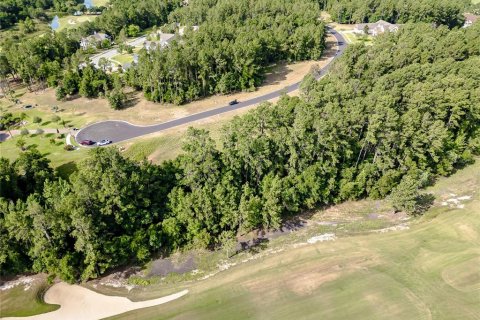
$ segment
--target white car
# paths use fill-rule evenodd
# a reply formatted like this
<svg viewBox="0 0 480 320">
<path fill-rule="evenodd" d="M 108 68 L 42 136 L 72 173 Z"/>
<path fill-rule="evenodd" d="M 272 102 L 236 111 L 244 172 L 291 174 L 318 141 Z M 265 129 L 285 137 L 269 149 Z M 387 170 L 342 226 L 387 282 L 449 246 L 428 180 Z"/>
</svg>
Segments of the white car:
<svg viewBox="0 0 480 320">
<path fill-rule="evenodd" d="M 104 139 L 102 140 L 98 142 L 97 141 L 97 146 L 104 146 L 109 144 L 113 142 L 112 141 L 107 139 Z"/>
</svg>

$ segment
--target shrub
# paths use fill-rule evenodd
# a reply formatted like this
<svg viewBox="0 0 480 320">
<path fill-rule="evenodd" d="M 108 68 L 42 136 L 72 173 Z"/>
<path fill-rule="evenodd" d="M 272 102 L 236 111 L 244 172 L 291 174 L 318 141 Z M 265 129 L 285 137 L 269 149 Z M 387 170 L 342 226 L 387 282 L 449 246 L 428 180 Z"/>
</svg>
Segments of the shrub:
<svg viewBox="0 0 480 320">
<path fill-rule="evenodd" d="M 51 121 L 56 123 L 60 121 L 62 119 L 57 115 L 55 115 L 51 117 Z"/>
<path fill-rule="evenodd" d="M 36 116 L 34 116 L 32 121 L 34 122 L 32 123 L 38 124 L 36 123 L 41 123 L 42 119 L 40 117 Z"/>
<path fill-rule="evenodd" d="M 68 151 L 72 151 L 76 149 L 75 148 L 73 145 L 65 145 L 64 148 L 64 150 Z"/>
<path fill-rule="evenodd" d="M 24 136 L 29 134 L 29 130 L 25 128 L 24 128 L 22 129 L 21 129 L 20 133 L 23 137 Z"/>
</svg>

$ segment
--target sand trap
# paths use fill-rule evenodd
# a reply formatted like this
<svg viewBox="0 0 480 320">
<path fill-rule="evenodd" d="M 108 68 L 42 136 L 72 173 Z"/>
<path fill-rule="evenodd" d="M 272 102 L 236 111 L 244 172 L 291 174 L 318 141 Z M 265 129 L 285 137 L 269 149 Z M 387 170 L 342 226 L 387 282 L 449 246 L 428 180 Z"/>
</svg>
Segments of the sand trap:
<svg viewBox="0 0 480 320">
<path fill-rule="evenodd" d="M 180 292 L 167 296 L 161 298 L 137 302 L 133 302 L 127 298 L 123 297 L 108 296 L 100 294 L 85 288 L 78 285 L 71 285 L 61 282 L 51 287 L 46 293 L 44 298 L 47 303 L 61 305 L 60 309 L 48 313 L 27 317 L 15 317 L 1 318 L 7 320 L 11 320 L 15 319 L 22 320 L 63 320 L 67 319 L 72 320 L 95 320 L 120 314 L 129 311 L 158 305 L 172 301 L 181 297 L 188 293 L 188 289 Z"/>
</svg>

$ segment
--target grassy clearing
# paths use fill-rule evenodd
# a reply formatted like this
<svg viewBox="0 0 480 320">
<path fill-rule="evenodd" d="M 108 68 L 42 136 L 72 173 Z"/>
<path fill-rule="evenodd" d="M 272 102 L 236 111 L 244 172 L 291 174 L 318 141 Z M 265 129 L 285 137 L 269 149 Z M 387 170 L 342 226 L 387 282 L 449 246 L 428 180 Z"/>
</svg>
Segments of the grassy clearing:
<svg viewBox="0 0 480 320">
<path fill-rule="evenodd" d="M 42 297 L 48 287 L 44 278 L 35 282 L 27 291 L 24 286 L 20 285 L 8 290 L 0 291 L 0 317 L 11 317 L 15 316 L 20 317 L 27 316 L 54 311 L 60 307 L 57 305 L 52 305 L 44 303 Z"/>
<path fill-rule="evenodd" d="M 133 62 L 133 55 L 131 54 L 120 54 L 111 58 L 112 61 L 117 63 L 121 65 L 126 64 L 124 63 L 129 63 Z"/>
<path fill-rule="evenodd" d="M 480 248 L 480 162 L 477 163 L 446 179 L 442 179 L 428 191 L 433 193 L 437 200 L 436 205 L 422 217 L 411 222 L 409 230 L 381 234 L 371 233 L 364 235 L 339 238 L 334 242 L 320 243 L 293 248 L 236 266 L 207 280 L 186 284 L 190 292 L 186 297 L 161 306 L 130 312 L 110 319 L 225 319 L 290 319 L 294 318 L 313 319 L 477 319 L 480 314 L 480 277 L 479 262 Z M 134 290 L 129 294 L 132 299 L 145 299 L 172 291 L 173 285 L 163 284 L 151 286 L 141 290 Z M 441 200 L 452 195 L 473 197 L 463 202 L 464 208 L 441 205 Z M 354 204 L 360 216 L 366 210 Z"/>
<path fill-rule="evenodd" d="M 65 176 L 72 172 L 76 167 L 75 162 L 76 162 L 82 159 L 87 155 L 88 149 L 82 148 L 72 151 L 68 151 L 64 150 L 65 143 L 65 137 L 60 138 L 58 134 L 48 133 L 38 135 L 34 134 L 25 136 L 16 136 L 1 143 L 0 144 L 0 156 L 10 159 L 12 161 L 19 157 L 22 151 L 16 144 L 19 139 L 24 139 L 26 146 L 35 146 L 42 153 L 46 154 L 46 156 L 51 162 L 52 167 L 56 168 L 61 175 Z M 55 143 L 50 142 L 51 138 L 55 139 Z"/>
<path fill-rule="evenodd" d="M 373 37 L 370 35 L 367 36 L 363 35 L 359 35 L 349 32 L 341 32 L 342 36 L 346 39 L 349 44 L 362 43 L 366 44 L 367 45 L 372 45 L 373 43 Z"/>
<path fill-rule="evenodd" d="M 109 2 L 109 0 L 93 0 L 92 2 L 94 6 L 98 7 L 103 6 L 107 6 L 107 5 Z"/>
<path fill-rule="evenodd" d="M 77 16 L 70 15 L 59 18 L 59 28 L 55 31 L 61 31 L 65 29 L 70 29 L 79 27 L 81 24 L 87 21 L 92 21 L 98 16 L 96 15 L 87 15 Z"/>
</svg>

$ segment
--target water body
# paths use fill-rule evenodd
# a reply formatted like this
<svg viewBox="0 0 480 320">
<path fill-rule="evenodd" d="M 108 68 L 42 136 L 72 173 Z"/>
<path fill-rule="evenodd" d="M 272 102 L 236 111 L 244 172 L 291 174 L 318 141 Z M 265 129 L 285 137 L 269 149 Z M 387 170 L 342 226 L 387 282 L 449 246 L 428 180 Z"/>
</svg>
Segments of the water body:
<svg viewBox="0 0 480 320">
<path fill-rule="evenodd" d="M 60 26 L 59 19 L 57 15 L 56 15 L 53 19 L 50 25 L 53 31 L 54 30 L 55 30 L 59 28 Z"/>
</svg>

